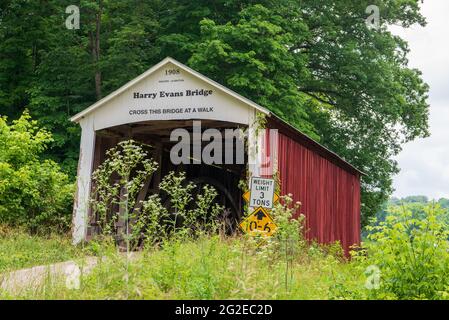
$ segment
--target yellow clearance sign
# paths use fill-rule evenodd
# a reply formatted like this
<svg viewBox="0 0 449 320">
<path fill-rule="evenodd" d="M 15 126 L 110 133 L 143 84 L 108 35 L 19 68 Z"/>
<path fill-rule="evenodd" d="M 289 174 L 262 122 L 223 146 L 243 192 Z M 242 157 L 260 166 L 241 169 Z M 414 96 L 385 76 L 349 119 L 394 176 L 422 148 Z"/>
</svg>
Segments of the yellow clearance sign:
<svg viewBox="0 0 449 320">
<path fill-rule="evenodd" d="M 277 229 L 277 225 L 276 225 L 271 217 L 265 209 L 261 207 L 256 209 L 244 220 L 239 225 L 242 230 L 252 236 L 260 235 L 265 236 L 272 236 L 276 229 Z"/>
</svg>

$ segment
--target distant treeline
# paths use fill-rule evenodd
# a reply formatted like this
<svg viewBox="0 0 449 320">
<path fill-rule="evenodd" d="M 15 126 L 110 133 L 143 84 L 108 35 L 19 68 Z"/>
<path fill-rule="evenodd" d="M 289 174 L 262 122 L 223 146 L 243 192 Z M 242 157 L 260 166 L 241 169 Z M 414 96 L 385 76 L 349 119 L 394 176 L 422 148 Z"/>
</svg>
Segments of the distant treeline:
<svg viewBox="0 0 449 320">
<path fill-rule="evenodd" d="M 394 213 L 395 209 L 399 207 L 403 207 L 412 212 L 413 217 L 420 220 L 425 218 L 426 214 L 425 206 L 434 204 L 439 206 L 447 211 L 447 214 L 444 218 L 449 228 L 449 199 L 445 198 L 435 199 L 430 199 L 426 196 L 422 195 L 414 195 L 401 198 L 391 197 L 388 201 L 383 204 L 381 208 L 376 214 L 373 220 L 368 225 L 377 225 L 384 221 L 385 221 L 386 217 Z M 361 234 L 365 237 L 368 233 L 365 229 Z"/>
<path fill-rule="evenodd" d="M 433 199 L 429 199 L 427 196 L 421 195 L 416 195 L 412 196 L 408 196 L 403 198 L 391 197 L 387 203 L 387 205 L 392 205 L 411 204 L 415 203 L 428 204 L 434 202 L 434 203 L 438 203 L 441 207 L 445 208 L 449 208 L 449 199 L 445 198 L 441 198 L 437 200 Z"/>
</svg>

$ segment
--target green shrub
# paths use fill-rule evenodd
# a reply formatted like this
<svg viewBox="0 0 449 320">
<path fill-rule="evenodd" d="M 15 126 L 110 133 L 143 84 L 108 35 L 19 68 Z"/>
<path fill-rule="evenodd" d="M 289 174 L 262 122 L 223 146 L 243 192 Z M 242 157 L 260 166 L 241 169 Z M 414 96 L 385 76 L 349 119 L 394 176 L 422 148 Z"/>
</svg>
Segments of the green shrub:
<svg viewBox="0 0 449 320">
<path fill-rule="evenodd" d="M 304 232 L 305 215 L 299 214 L 296 218 L 297 212 L 299 212 L 301 204 L 300 202 L 293 203 L 292 194 L 289 194 L 281 197 L 279 202 L 273 207 L 271 214 L 274 220 L 278 227 L 274 235 L 277 240 L 282 241 L 286 240 L 293 242 L 301 247 L 305 247 Z"/>
<path fill-rule="evenodd" d="M 137 197 L 147 177 L 152 175 L 157 169 L 157 164 L 148 157 L 148 153 L 139 145 L 132 140 L 127 140 L 119 143 L 116 147 L 112 148 L 107 151 L 107 159 L 93 172 L 92 179 L 95 187 L 92 192 L 91 203 L 93 213 L 100 228 L 99 232 L 103 235 L 110 236 L 116 234 L 126 242 L 127 245 L 135 245 L 135 241 L 131 241 L 130 237 L 132 236 L 129 224 L 130 220 L 134 220 L 139 212 L 136 206 Z M 121 221 L 122 226 L 117 229 L 117 223 Z"/>
<path fill-rule="evenodd" d="M 186 181 L 185 173 L 181 172 L 177 174 L 171 172 L 164 177 L 160 184 L 160 189 L 164 191 L 169 197 L 171 206 L 171 231 L 178 236 L 197 236 L 201 233 L 206 232 L 216 232 L 218 229 L 218 223 L 217 218 L 219 213 L 225 209 L 213 201 L 218 195 L 216 189 L 208 185 L 203 186 L 201 193 L 198 193 L 194 199 L 191 192 L 197 187 L 194 183 Z"/>
<path fill-rule="evenodd" d="M 439 205 L 431 204 L 424 207 L 422 214 L 418 215 L 406 206 L 391 208 L 386 220 L 378 225 L 368 228 L 371 233 L 368 237 L 369 241 L 365 246 L 366 250 L 358 255 L 366 255 L 365 264 L 377 266 L 380 270 L 380 285 L 378 289 L 372 289 L 371 293 L 376 297 L 383 296 L 394 297 L 400 299 L 436 299 L 444 297 L 449 289 L 449 230 L 444 218 L 446 212 Z"/>
<path fill-rule="evenodd" d="M 217 195 L 217 191 L 206 184 L 194 199 L 191 192 L 197 187 L 194 183 L 186 181 L 186 175 L 182 172 L 176 174 L 172 171 L 164 177 L 160 183 L 159 187 L 167 196 L 167 201 L 163 202 L 158 194 L 153 195 L 137 204 L 137 196 L 143 187 L 145 179 L 156 171 L 158 164 L 151 159 L 143 146 L 133 140 L 121 141 L 116 147 L 107 150 L 107 159 L 94 171 L 92 179 L 95 187 L 92 193 L 91 203 L 100 236 L 118 236 L 119 240 L 123 239 L 129 250 L 134 250 L 144 240 L 145 244 L 150 245 L 160 242 L 173 235 L 181 237 L 198 235 L 203 232 L 217 231 L 217 215 L 224 209 L 213 201 Z M 116 222 L 122 222 L 123 228 Z"/>
<path fill-rule="evenodd" d="M 35 232 L 62 231 L 66 230 L 70 224 L 71 216 L 71 208 L 73 201 L 73 184 L 69 183 L 67 174 L 63 173 L 55 162 L 42 159 L 42 153 L 52 140 L 51 134 L 43 129 L 39 129 L 36 121 L 31 120 L 29 114 L 26 112 L 9 126 L 5 117 L 0 118 L 0 223 L 16 226 L 24 226 L 30 231 Z"/>
</svg>

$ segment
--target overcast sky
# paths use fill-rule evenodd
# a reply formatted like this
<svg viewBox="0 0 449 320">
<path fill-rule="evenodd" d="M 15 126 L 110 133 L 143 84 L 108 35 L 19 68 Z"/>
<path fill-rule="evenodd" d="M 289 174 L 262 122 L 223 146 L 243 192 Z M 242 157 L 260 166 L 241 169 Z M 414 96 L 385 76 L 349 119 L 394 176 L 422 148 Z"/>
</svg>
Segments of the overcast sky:
<svg viewBox="0 0 449 320">
<path fill-rule="evenodd" d="M 420 69 L 423 73 L 424 80 L 430 85 L 429 103 L 430 107 L 430 117 L 429 121 L 431 134 L 430 138 L 416 140 L 405 145 L 403 150 L 397 158 L 401 171 L 394 179 L 394 196 L 401 197 L 412 195 L 425 195 L 436 200 L 441 197 L 449 198 L 449 0 L 424 0 L 422 7 L 422 12 L 428 23 L 426 27 L 415 26 L 406 30 L 393 29 L 395 33 L 400 35 L 408 41 L 411 51 L 409 55 L 410 66 Z"/>
</svg>

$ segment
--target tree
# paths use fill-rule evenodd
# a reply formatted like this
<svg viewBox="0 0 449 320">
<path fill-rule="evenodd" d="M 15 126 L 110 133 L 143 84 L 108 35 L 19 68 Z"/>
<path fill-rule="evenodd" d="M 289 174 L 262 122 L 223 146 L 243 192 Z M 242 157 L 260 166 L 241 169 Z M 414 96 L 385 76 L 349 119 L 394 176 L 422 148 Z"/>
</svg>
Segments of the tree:
<svg viewBox="0 0 449 320">
<path fill-rule="evenodd" d="M 46 20 L 47 14 L 53 11 L 53 7 L 46 1 L 5 0 L 0 2 L 0 114 L 10 116 L 14 118 L 19 118 L 25 107 L 29 102 L 29 96 L 27 92 L 34 80 L 34 75 L 37 68 L 41 61 L 41 57 L 40 52 L 45 51 L 47 47 L 47 41 L 50 35 L 45 31 Z"/>
<path fill-rule="evenodd" d="M 0 118 L 0 223 L 16 226 L 24 226 L 33 232 L 50 230 L 57 231 L 67 231 L 71 220 L 71 206 L 73 202 L 73 184 L 69 183 L 67 175 L 62 172 L 57 164 L 50 160 L 42 159 L 42 153 L 52 139 L 51 134 L 37 126 L 37 122 L 31 120 L 29 115 L 26 111 L 19 119 L 8 125 L 5 118 Z"/>
<path fill-rule="evenodd" d="M 409 49 L 403 40 L 388 31 L 387 26 L 393 24 L 409 27 L 414 24 L 425 25 L 418 0 L 388 0 L 370 2 L 380 7 L 381 23 L 379 30 L 371 29 L 365 23 L 367 2 L 351 0 L 218 0 L 214 1 L 196 0 L 138 1 L 80 0 L 81 30 L 68 30 L 64 27 L 65 7 L 74 1 L 40 0 L 39 5 L 23 0 L 6 0 L 0 6 L 0 108 L 2 114 L 19 115 L 26 105 L 41 123 L 54 132 L 54 142 L 47 155 L 59 161 L 74 175 L 78 151 L 79 129 L 68 121 L 69 117 L 125 83 L 167 56 L 171 56 L 264 106 L 343 157 L 367 174 L 362 181 L 362 199 L 363 223 L 376 212 L 392 191 L 392 176 L 399 171 L 394 158 L 400 151 L 403 143 L 428 135 L 427 85 L 423 82 L 419 71 L 408 67 L 407 54 Z"/>
<path fill-rule="evenodd" d="M 408 196 L 403 199 L 403 202 L 408 203 L 420 203 L 425 204 L 429 202 L 429 200 L 427 196 L 419 195 L 415 195 L 417 196 Z"/>
<path fill-rule="evenodd" d="M 158 27 L 154 11 L 157 6 L 157 1 L 126 0 L 122 1 L 98 0 L 82 0 L 77 3 L 69 0 L 52 0 L 32 2 L 21 0 L 10 0 L 2 5 L 2 17 L 0 31 L 0 56 L 5 58 L 0 61 L 0 114 L 17 118 L 26 106 L 38 122 L 53 133 L 53 142 L 47 152 L 47 156 L 62 164 L 63 168 L 74 178 L 76 171 L 79 148 L 79 127 L 67 119 L 146 70 L 150 65 L 156 62 L 155 56 L 158 51 L 153 44 Z M 73 4 L 79 5 L 81 21 L 79 30 L 70 30 L 65 27 L 66 7 Z M 29 15 L 33 19 L 24 19 Z"/>
<path fill-rule="evenodd" d="M 420 72 L 407 67 L 407 44 L 400 38 L 391 34 L 387 28 L 387 24 L 400 24 L 406 27 L 416 23 L 425 26 L 425 21 L 419 11 L 419 1 L 390 1 L 379 3 L 383 23 L 379 30 L 371 30 L 365 23 L 365 3 L 357 1 L 265 1 L 256 5 L 249 4 L 242 9 L 233 21 L 219 24 L 210 19 L 200 21 L 200 35 L 188 61 L 190 65 L 266 107 L 339 154 L 367 174 L 362 180 L 362 197 L 363 223 L 376 212 L 392 191 L 392 176 L 399 171 L 393 158 L 401 149 L 401 144 L 428 135 L 428 109 L 427 98 L 428 86 L 422 81 Z"/>
<path fill-rule="evenodd" d="M 442 208 L 449 209 L 449 199 L 445 198 L 440 198 L 438 201 L 438 203 Z"/>
</svg>

